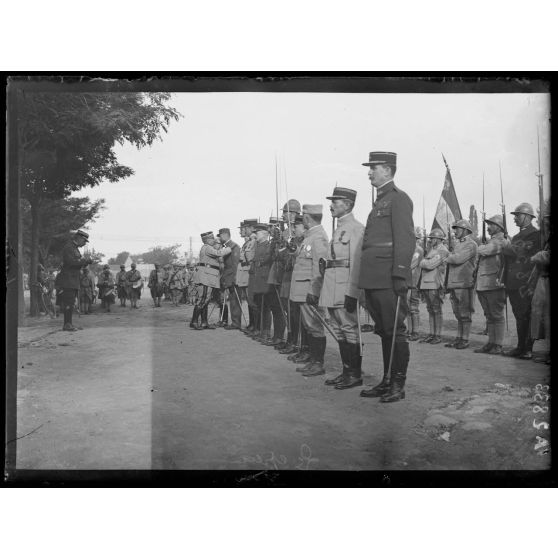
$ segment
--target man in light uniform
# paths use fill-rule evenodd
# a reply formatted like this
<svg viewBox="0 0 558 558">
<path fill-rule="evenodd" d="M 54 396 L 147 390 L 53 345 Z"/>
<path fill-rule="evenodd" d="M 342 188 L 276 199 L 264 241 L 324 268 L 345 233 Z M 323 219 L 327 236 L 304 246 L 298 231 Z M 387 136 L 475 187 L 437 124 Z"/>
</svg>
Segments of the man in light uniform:
<svg viewBox="0 0 558 558">
<path fill-rule="evenodd" d="M 420 227 L 415 227 L 415 234 L 416 241 L 415 250 L 411 262 L 411 284 L 409 290 L 408 302 L 409 306 L 409 316 L 407 322 L 409 332 L 408 337 L 409 341 L 416 341 L 419 337 L 420 314 L 419 307 L 420 302 L 419 285 L 421 273 L 420 263 L 424 256 L 423 237 Z"/>
<path fill-rule="evenodd" d="M 358 319 L 357 315 L 360 292 L 358 285 L 360 270 L 360 257 L 362 250 L 362 240 L 364 232 L 364 225 L 357 221 L 352 212 L 355 203 L 357 192 L 350 188 L 335 187 L 332 195 L 326 199 L 331 200 L 330 211 L 337 224 L 328 249 L 327 259 L 323 263 L 324 271 L 323 286 L 320 293 L 319 306 L 328 308 L 331 326 L 338 339 L 339 349 L 342 362 L 342 372 L 334 378 L 325 380 L 325 384 L 335 386 L 335 389 L 346 389 L 363 385 L 361 365 L 362 361 Z"/>
<path fill-rule="evenodd" d="M 193 330 L 212 329 L 216 328 L 208 324 L 208 306 L 212 296 L 213 289 L 219 290 L 220 286 L 220 277 L 219 258 L 229 254 L 232 250 L 227 247 L 222 248 L 218 250 L 214 248 L 215 241 L 214 232 L 210 231 L 201 234 L 201 239 L 203 243 L 199 255 L 197 280 L 198 288 L 197 300 L 193 310 L 190 326 Z M 197 323 L 201 317 L 201 326 Z"/>
<path fill-rule="evenodd" d="M 480 259 L 478 266 L 476 291 L 487 321 L 488 341 L 483 347 L 475 349 L 474 353 L 501 354 L 505 328 L 504 310 L 506 302 L 505 286 L 501 281 L 503 261 L 503 248 L 510 241 L 505 238 L 503 220 L 502 215 L 496 215 L 486 220 L 487 230 L 491 237 L 487 244 L 481 244 L 478 248 L 477 252 Z"/>
<path fill-rule="evenodd" d="M 125 308 L 126 304 L 127 295 L 126 278 L 127 273 L 124 264 L 120 264 L 120 270 L 117 274 L 115 280 L 117 288 L 117 294 L 120 301 L 120 306 Z"/>
<path fill-rule="evenodd" d="M 307 330 L 309 351 L 311 358 L 305 366 L 295 369 L 305 376 L 313 376 L 326 374 L 323 365 L 326 344 L 326 340 L 323 326 L 320 320 L 316 317 L 315 312 L 323 313 L 322 309 L 318 307 L 320 293 L 323 283 L 323 278 L 320 272 L 319 262 L 321 258 L 326 259 L 328 251 L 328 240 L 326 232 L 321 224 L 323 208 L 322 204 L 304 204 L 302 210 L 304 226 L 306 230 L 305 237 L 293 269 L 290 298 L 295 301 L 302 302 L 301 310 L 302 322 Z"/>
<path fill-rule="evenodd" d="M 460 349 L 465 349 L 469 347 L 469 337 L 474 309 L 474 286 L 477 257 L 477 245 L 472 236 L 472 227 L 468 220 L 463 219 L 456 222 L 452 227 L 455 231 L 456 241 L 450 254 L 446 259 L 446 265 L 449 266 L 447 287 L 449 291 L 453 311 L 458 323 L 457 336 L 454 341 L 445 344 L 445 347 Z"/>
<path fill-rule="evenodd" d="M 442 308 L 444 292 L 444 286 L 446 271 L 446 266 L 445 262 L 449 252 L 443 242 L 445 235 L 441 229 L 435 227 L 428 236 L 430 240 L 430 249 L 426 255 L 419 264 L 421 268 L 421 290 L 424 295 L 429 316 L 429 334 L 419 342 L 423 343 L 438 344 L 442 341 L 441 337 L 443 322 Z"/>
<path fill-rule="evenodd" d="M 131 308 L 138 308 L 137 302 L 140 298 L 143 285 L 141 274 L 136 268 L 136 263 L 132 263 L 131 268 L 126 275 L 126 281 L 128 293 L 131 303 Z"/>
</svg>

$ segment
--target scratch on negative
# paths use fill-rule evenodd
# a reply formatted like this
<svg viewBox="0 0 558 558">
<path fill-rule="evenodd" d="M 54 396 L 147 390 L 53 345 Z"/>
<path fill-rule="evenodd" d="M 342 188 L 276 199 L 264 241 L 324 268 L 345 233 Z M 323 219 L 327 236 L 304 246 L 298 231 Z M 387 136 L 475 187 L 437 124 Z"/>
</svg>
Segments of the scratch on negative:
<svg viewBox="0 0 558 558">
<path fill-rule="evenodd" d="M 41 428 L 45 423 L 43 423 L 31 431 L 26 434 L 16 438 L 8 441 L 5 445 L 7 446 L 10 443 L 28 436 L 32 434 Z"/>
</svg>

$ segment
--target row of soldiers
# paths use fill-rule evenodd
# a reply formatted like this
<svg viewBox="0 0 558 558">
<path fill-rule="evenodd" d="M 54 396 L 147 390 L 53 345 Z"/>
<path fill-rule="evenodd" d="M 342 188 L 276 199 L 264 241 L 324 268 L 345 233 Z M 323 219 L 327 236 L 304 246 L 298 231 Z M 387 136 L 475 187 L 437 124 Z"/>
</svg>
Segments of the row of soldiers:
<svg viewBox="0 0 558 558">
<path fill-rule="evenodd" d="M 416 229 L 416 246 L 411 265 L 412 271 L 412 281 L 409 298 L 410 314 L 408 323 L 410 333 L 409 338 L 413 341 L 418 340 L 419 312 L 418 304 L 421 296 L 426 302 L 429 318 L 429 334 L 419 342 L 440 344 L 443 321 L 442 308 L 444 293 L 449 292 L 453 312 L 457 320 L 457 336 L 444 345 L 449 348 L 468 349 L 474 304 L 475 290 L 486 318 L 488 342 L 474 351 L 478 353 L 497 354 L 528 360 L 532 358 L 533 341 L 549 334 L 540 332 L 540 323 L 546 321 L 546 330 L 550 328 L 549 320 L 531 319 L 537 277 L 548 277 L 550 256 L 548 246 L 541 246 L 541 232 L 533 226 L 532 221 L 536 216 L 530 203 L 521 203 L 511 213 L 519 230 L 513 238 L 508 237 L 503 215 L 496 215 L 483 221 L 483 229 L 487 229 L 490 239 L 484 234 L 479 246 L 472 236 L 473 230 L 469 221 L 462 219 L 452 225 L 455 235 L 454 243 L 449 237 L 447 244 L 444 232 L 438 228 L 433 229 L 428 236 L 429 241 L 426 255 L 424 249 L 426 244 L 420 229 Z M 503 344 L 506 322 L 505 314 L 508 299 L 515 317 L 518 342 L 514 349 L 503 351 Z M 535 301 L 535 313 L 540 314 L 540 296 Z M 546 225 L 544 229 L 548 234 L 550 226 L 549 216 L 545 215 Z"/>
<path fill-rule="evenodd" d="M 460 349 L 468 348 L 475 293 L 479 299 L 487 320 L 488 342 L 475 353 L 502 354 L 505 300 L 510 300 L 517 324 L 518 346 L 504 354 L 525 359 L 531 358 L 534 335 L 530 331 L 530 313 L 533 291 L 527 284 L 541 254 L 538 230 L 531 224 L 534 214 L 529 204 L 522 204 L 512 213 L 520 232 L 511 239 L 507 238 L 502 216 L 498 215 L 485 220 L 490 238 L 478 246 L 472 237 L 472 227 L 468 221 L 460 220 L 453 224 L 455 240 L 448 248 L 442 229 L 431 230 L 425 252 L 422 235 L 414 227 L 412 217 L 413 204 L 407 194 L 395 186 L 396 154 L 391 152 L 371 152 L 367 163 L 369 179 L 378 194 L 365 227 L 351 214 L 356 201 L 356 190 L 336 187 L 328 198 L 335 225 L 330 241 L 322 225 L 323 204 L 301 204 L 293 198 L 284 205 L 281 219 L 270 219 L 270 223 L 260 223 L 255 219 L 244 219 L 239 228 L 245 243 L 240 247 L 231 240 L 230 228 L 221 228 L 216 238 L 212 231 L 203 233 L 197 279 L 200 289 L 190 324 L 193 330 L 214 329 L 208 322 L 208 306 L 214 291 L 221 289 L 230 305 L 232 321 L 227 330 L 241 329 L 242 301 L 249 303 L 244 334 L 267 346 L 272 346 L 300 367 L 296 369 L 306 377 L 324 375 L 325 330 L 337 340 L 343 369 L 325 384 L 341 390 L 362 385 L 362 346 L 359 305 L 365 306 L 374 321 L 374 331 L 381 337 L 384 369 L 379 385 L 361 391 L 362 397 L 379 397 L 382 402 L 398 401 L 406 396 L 404 389 L 410 352 L 408 341 L 418 339 L 418 306 L 421 295 L 427 303 L 431 332 L 421 341 L 436 344 L 441 342 L 443 295 L 448 291 L 458 326 L 456 338 L 445 346 Z"/>
</svg>

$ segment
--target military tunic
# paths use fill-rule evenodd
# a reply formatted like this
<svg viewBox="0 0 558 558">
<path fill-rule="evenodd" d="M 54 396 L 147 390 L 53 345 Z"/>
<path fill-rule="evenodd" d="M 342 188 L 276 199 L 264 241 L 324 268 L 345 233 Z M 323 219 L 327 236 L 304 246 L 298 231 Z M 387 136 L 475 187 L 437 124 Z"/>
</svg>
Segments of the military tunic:
<svg viewBox="0 0 558 558">
<path fill-rule="evenodd" d="M 62 267 L 60 272 L 56 278 L 57 296 L 62 307 L 68 309 L 72 308 L 79 291 L 80 285 L 80 269 L 85 265 L 90 263 L 90 259 L 82 257 L 78 247 L 74 240 L 70 240 L 64 246 L 62 252 Z"/>
<path fill-rule="evenodd" d="M 231 252 L 231 249 L 226 247 L 225 248 L 217 249 L 208 244 L 204 244 L 200 250 L 198 266 L 198 275 L 197 280 L 198 284 L 213 288 L 220 289 L 220 274 L 219 257 L 225 256 Z"/>
<path fill-rule="evenodd" d="M 418 327 L 419 305 L 420 301 L 419 290 L 419 281 L 421 277 L 421 269 L 420 264 L 424 256 L 424 248 L 418 243 L 416 243 L 415 250 L 411 262 L 411 276 L 412 280 L 410 285 L 408 302 L 409 306 L 409 312 L 412 318 L 414 315 L 416 323 L 413 326 L 413 331 Z"/>
<path fill-rule="evenodd" d="M 477 244 L 469 234 L 456 242 L 452 253 L 450 253 L 446 260 L 446 264 L 448 267 L 448 280 L 447 287 L 450 291 L 450 298 L 454 314 L 459 323 L 470 323 L 472 320 L 471 316 L 474 311 L 474 303 L 473 292 L 477 259 Z"/>
<path fill-rule="evenodd" d="M 537 268 L 537 278 L 532 300 L 530 337 L 533 339 L 540 339 L 545 338 L 550 342 L 551 323 L 550 284 L 550 250 L 546 249 L 536 253 L 531 259 L 531 262 L 535 264 Z"/>
<path fill-rule="evenodd" d="M 240 297 L 236 284 L 238 269 L 240 262 L 240 246 L 231 240 L 224 242 L 224 246 L 230 248 L 231 252 L 223 258 L 224 267 L 221 279 L 221 287 L 228 290 L 228 297 L 231 313 L 231 320 L 234 327 L 241 328 L 241 309 L 239 301 Z"/>
<path fill-rule="evenodd" d="M 248 287 L 250 265 L 254 255 L 255 245 L 255 241 L 249 238 L 240 249 L 239 258 L 237 268 L 236 283 L 238 287 Z"/>
<path fill-rule="evenodd" d="M 309 293 L 319 298 L 323 283 L 323 278 L 320 272 L 319 263 L 320 258 L 327 258 L 328 248 L 328 237 L 322 225 L 317 225 L 305 231 L 305 236 L 296 259 L 292 275 L 290 295 L 291 301 L 303 303 L 301 310 L 303 323 L 308 333 L 315 337 L 324 337 L 324 329 L 320 321 L 308 307 L 305 299 Z M 318 307 L 318 311 L 323 312 Z"/>
</svg>

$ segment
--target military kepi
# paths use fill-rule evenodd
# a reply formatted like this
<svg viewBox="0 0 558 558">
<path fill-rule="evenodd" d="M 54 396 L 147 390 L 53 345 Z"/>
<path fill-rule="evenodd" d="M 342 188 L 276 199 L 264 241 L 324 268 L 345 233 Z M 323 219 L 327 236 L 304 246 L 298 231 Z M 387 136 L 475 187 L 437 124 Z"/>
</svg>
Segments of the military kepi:
<svg viewBox="0 0 558 558">
<path fill-rule="evenodd" d="M 213 233 L 212 231 L 208 231 L 210 232 L 201 233 L 201 239 L 203 240 L 207 238 L 211 238 L 213 237 Z"/>
<path fill-rule="evenodd" d="M 323 214 L 323 205 L 321 204 L 304 204 L 303 207 L 302 212 L 308 214 L 319 215 Z"/>
<path fill-rule="evenodd" d="M 369 152 L 369 161 L 361 164 L 364 166 L 371 166 L 379 164 L 390 165 L 396 166 L 397 154 L 393 152 L 379 151 Z"/>
<path fill-rule="evenodd" d="M 220 228 L 219 231 L 218 236 L 219 236 L 224 233 L 231 235 L 230 230 L 229 228 Z"/>
<path fill-rule="evenodd" d="M 326 199 L 333 200 L 342 199 L 349 200 L 355 202 L 357 193 L 356 190 L 335 186 L 332 196 L 326 197 Z"/>
<path fill-rule="evenodd" d="M 263 230 L 267 231 L 268 227 L 269 226 L 265 223 L 256 223 L 252 225 L 253 230 L 255 231 L 259 231 Z"/>
</svg>

